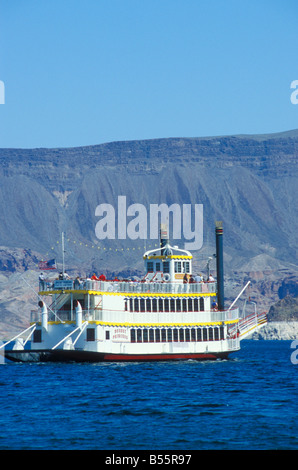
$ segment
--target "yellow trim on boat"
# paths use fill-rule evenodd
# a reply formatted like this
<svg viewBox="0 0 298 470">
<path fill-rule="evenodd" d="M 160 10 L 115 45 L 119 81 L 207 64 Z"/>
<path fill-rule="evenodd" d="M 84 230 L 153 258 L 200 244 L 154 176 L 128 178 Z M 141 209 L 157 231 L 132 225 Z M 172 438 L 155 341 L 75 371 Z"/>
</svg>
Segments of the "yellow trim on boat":
<svg viewBox="0 0 298 470">
<path fill-rule="evenodd" d="M 198 326 L 217 325 L 232 324 L 236 323 L 240 320 L 238 319 L 234 320 L 225 321 L 209 322 L 203 322 L 197 323 L 199 322 L 177 323 L 142 323 L 120 322 L 115 322 L 93 321 L 89 321 L 88 324 L 92 324 L 111 327 L 152 327 L 165 327 Z M 48 324 L 53 325 L 57 325 L 62 323 L 57 321 L 49 321 Z M 64 324 L 75 324 L 75 321 L 65 321 Z"/>
<path fill-rule="evenodd" d="M 155 297 L 187 297 L 214 296 L 218 295 L 214 292 L 215 293 L 168 293 L 140 292 L 142 293 L 137 292 L 133 293 L 134 292 L 107 292 L 88 290 L 58 290 L 56 291 L 40 291 L 38 295 L 49 295 L 65 293 L 85 294 L 96 295 L 110 295 L 128 297 L 150 297 L 148 296 Z"/>
</svg>

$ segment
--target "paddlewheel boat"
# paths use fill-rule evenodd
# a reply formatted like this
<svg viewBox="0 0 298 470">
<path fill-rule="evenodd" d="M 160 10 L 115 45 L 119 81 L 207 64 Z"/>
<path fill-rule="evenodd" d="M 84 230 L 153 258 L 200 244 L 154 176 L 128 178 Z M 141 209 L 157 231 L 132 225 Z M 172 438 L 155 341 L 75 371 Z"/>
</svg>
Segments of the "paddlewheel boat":
<svg viewBox="0 0 298 470">
<path fill-rule="evenodd" d="M 6 358 L 14 361 L 29 362 L 45 362 L 49 361 L 68 362 L 133 361 L 206 360 L 225 359 L 232 353 L 240 349 L 240 341 L 254 330 L 266 324 L 266 315 L 255 312 L 247 317 L 241 318 L 234 302 L 227 310 L 224 306 L 223 252 L 223 231 L 221 222 L 216 222 L 216 242 L 217 283 L 213 280 L 192 279 L 192 253 L 169 244 L 167 227 L 162 226 L 160 232 L 160 249 L 144 252 L 145 276 L 140 282 L 97 279 L 60 279 L 50 282 L 44 281 L 40 284 L 39 297 L 39 310 L 31 312 L 31 323 L 29 328 L 2 345 Z"/>
</svg>

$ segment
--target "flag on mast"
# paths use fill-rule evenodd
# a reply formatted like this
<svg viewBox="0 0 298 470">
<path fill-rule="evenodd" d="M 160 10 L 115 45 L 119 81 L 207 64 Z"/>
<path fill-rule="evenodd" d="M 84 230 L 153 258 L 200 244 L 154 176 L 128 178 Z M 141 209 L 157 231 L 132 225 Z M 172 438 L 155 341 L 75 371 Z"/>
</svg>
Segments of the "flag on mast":
<svg viewBox="0 0 298 470">
<path fill-rule="evenodd" d="M 47 261 L 40 261 L 38 265 L 39 269 L 46 270 L 55 270 L 57 269 L 56 264 L 56 260 L 54 259 Z"/>
</svg>

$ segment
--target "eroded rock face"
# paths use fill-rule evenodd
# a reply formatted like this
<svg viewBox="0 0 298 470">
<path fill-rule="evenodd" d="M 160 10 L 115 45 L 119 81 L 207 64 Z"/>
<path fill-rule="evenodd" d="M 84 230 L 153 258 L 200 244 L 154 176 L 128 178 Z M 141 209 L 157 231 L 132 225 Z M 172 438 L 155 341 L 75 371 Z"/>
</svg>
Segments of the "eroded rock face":
<svg viewBox="0 0 298 470">
<path fill-rule="evenodd" d="M 259 330 L 253 333 L 250 337 L 250 339 L 261 340 L 296 340 L 298 336 L 298 324 L 297 320 L 292 322 L 270 322 Z"/>
<path fill-rule="evenodd" d="M 298 321 L 298 297 L 294 298 L 290 296 L 286 296 L 286 297 L 280 300 L 271 306 L 268 315 L 269 321 Z"/>
</svg>

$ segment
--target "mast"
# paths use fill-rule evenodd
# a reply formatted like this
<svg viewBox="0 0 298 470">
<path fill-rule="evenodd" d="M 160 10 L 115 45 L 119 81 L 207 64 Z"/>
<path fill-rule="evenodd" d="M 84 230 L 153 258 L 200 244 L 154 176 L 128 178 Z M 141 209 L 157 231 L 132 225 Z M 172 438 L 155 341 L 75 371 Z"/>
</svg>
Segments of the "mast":
<svg viewBox="0 0 298 470">
<path fill-rule="evenodd" d="M 65 268 L 64 255 L 64 232 L 62 232 L 62 269 L 63 279 L 64 277 Z"/>
</svg>

